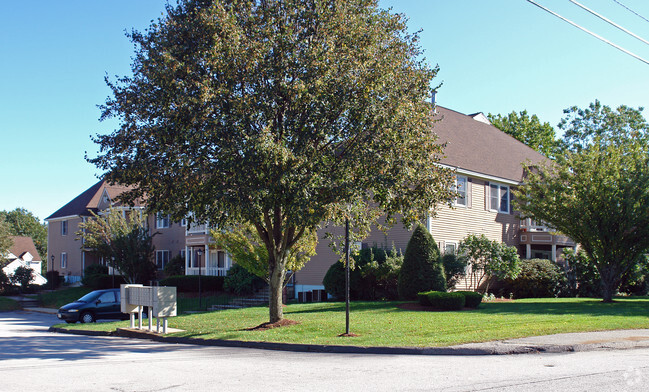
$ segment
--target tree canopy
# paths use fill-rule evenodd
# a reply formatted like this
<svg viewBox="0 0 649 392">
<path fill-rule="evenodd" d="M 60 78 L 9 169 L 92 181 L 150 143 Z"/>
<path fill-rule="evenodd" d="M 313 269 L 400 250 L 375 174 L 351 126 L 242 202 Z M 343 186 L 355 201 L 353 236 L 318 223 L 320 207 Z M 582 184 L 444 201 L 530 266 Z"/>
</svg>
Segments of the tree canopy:
<svg viewBox="0 0 649 392">
<path fill-rule="evenodd" d="M 547 122 L 541 123 L 538 117 L 534 114 L 530 116 L 526 110 L 517 113 L 514 111 L 505 116 L 501 115 L 488 114 L 488 118 L 494 126 L 530 147 L 548 157 L 554 157 L 559 146 L 559 142 L 556 138 L 555 132 L 552 126 Z"/>
<path fill-rule="evenodd" d="M 33 213 L 23 208 L 16 208 L 15 210 L 9 211 L 0 211 L 0 219 L 4 218 L 8 225 L 9 223 L 11 235 L 16 236 L 24 236 L 31 237 L 42 260 L 47 260 L 47 226 L 41 222 Z"/>
<path fill-rule="evenodd" d="M 13 246 L 13 241 L 11 238 L 11 229 L 10 225 L 6 222 L 2 216 L 0 216 L 0 268 L 4 267 L 6 263 L 6 259 L 7 253 L 11 246 Z"/>
<path fill-rule="evenodd" d="M 567 110 L 568 115 L 562 122 L 567 146 L 565 152 L 558 155 L 556 161 L 530 169 L 523 185 L 518 190 L 514 200 L 518 209 L 525 215 L 544 221 L 557 230 L 569 236 L 583 248 L 596 267 L 601 279 L 602 295 L 605 301 L 612 301 L 612 296 L 636 265 L 641 255 L 649 250 L 649 155 L 646 124 L 639 111 L 622 106 L 616 110 L 603 106 L 597 101 L 585 110 L 573 108 Z"/>
<path fill-rule="evenodd" d="M 152 236 L 145 224 L 144 219 L 138 211 L 131 211 L 125 212 L 121 210 L 112 208 L 105 211 L 100 215 L 93 214 L 93 217 L 78 225 L 80 229 L 76 234 L 83 239 L 83 247 L 91 250 L 104 259 L 112 267 L 121 273 L 128 283 L 145 283 L 153 277 L 155 267 L 153 258 L 155 250 L 152 244 Z"/>
<path fill-rule="evenodd" d="M 251 223 L 268 253 L 268 270 L 271 289 L 270 321 L 282 319 L 281 292 L 289 252 L 302 238 L 324 222 L 342 222 L 350 216 L 361 235 L 383 214 L 391 224 L 399 213 L 407 224 L 423 217 L 432 207 L 451 198 L 452 174 L 438 165 L 443 150 L 431 130 L 433 123 L 428 100 L 437 68 L 430 68 L 421 57 L 418 35 L 407 32 L 406 17 L 378 8 L 377 0 L 181 0 L 177 6 L 167 6 L 167 14 L 144 31 L 128 34 L 136 46 L 131 75 L 108 82 L 113 94 L 104 104 L 102 119 L 119 118 L 121 126 L 110 135 L 98 135 L 95 139 L 101 149 L 99 156 L 89 160 L 107 172 L 109 181 L 138 186 L 123 197 L 126 202 L 145 195 L 149 209 L 169 213 L 178 220 L 192 213 L 193 219 L 221 227 Z"/>
</svg>

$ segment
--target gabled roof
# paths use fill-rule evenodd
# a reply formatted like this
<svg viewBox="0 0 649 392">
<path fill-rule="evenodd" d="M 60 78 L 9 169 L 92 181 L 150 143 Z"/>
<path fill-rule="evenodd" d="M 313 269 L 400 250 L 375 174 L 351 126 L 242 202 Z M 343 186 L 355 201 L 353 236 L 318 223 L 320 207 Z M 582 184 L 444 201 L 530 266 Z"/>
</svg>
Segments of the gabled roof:
<svg viewBox="0 0 649 392">
<path fill-rule="evenodd" d="M 50 220 L 63 217 L 72 216 L 89 216 L 91 211 L 96 213 L 100 204 L 102 203 L 102 197 L 104 193 L 110 197 L 111 201 L 115 200 L 118 195 L 132 188 L 127 186 L 117 185 L 112 185 L 103 180 L 101 180 L 72 200 L 44 220 Z"/>
<path fill-rule="evenodd" d="M 485 123 L 474 118 L 478 114 L 466 115 L 437 105 L 435 120 L 440 120 L 434 123 L 433 130 L 439 137 L 438 143 L 447 143 L 441 163 L 457 168 L 519 182 L 523 179 L 523 163 L 529 160 L 534 164 L 548 159 L 541 154 L 490 124 Z"/>
<path fill-rule="evenodd" d="M 26 253 L 30 253 L 33 257 L 32 261 L 42 261 L 42 260 L 35 246 L 31 237 L 21 236 L 12 236 L 13 244 L 9 249 L 9 252 L 17 257 L 22 259 L 22 258 Z"/>
</svg>

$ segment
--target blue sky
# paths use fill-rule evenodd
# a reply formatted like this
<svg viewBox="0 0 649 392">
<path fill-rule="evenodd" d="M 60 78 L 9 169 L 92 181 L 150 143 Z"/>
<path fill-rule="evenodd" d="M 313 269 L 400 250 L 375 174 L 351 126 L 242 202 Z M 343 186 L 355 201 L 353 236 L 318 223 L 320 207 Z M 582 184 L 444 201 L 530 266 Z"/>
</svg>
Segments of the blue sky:
<svg viewBox="0 0 649 392">
<path fill-rule="evenodd" d="M 104 1 L 71 0 L 57 1 L 7 2 L 0 14 L 0 134 L 2 138 L 2 159 L 0 163 L 0 210 L 24 207 L 43 219 L 96 182 L 99 172 L 84 160 L 85 153 L 95 156 L 98 148 L 90 141 L 90 134 L 107 133 L 116 128 L 116 122 L 99 122 L 100 110 L 96 107 L 105 101 L 109 93 L 103 77 L 129 74 L 133 46 L 124 35 L 125 30 L 145 28 L 164 11 L 164 1 L 144 0 L 118 0 Z M 556 127 L 562 116 L 562 110 L 573 105 L 584 107 L 597 98 L 609 106 L 627 105 L 649 107 L 649 66 L 590 36 L 523 0 L 380 0 L 380 5 L 407 14 L 411 31 L 422 29 L 421 42 L 427 61 L 440 66 L 437 81 L 443 83 L 437 96 L 438 104 L 465 113 L 506 113 L 525 109 Z M 535 0 L 539 3 L 649 60 L 649 46 L 620 31 L 582 10 L 567 0 Z M 649 23 L 621 7 L 613 0 L 580 0 L 584 4 L 649 41 Z M 642 0 L 618 0 L 624 4 L 649 20 L 649 2 Z"/>
</svg>

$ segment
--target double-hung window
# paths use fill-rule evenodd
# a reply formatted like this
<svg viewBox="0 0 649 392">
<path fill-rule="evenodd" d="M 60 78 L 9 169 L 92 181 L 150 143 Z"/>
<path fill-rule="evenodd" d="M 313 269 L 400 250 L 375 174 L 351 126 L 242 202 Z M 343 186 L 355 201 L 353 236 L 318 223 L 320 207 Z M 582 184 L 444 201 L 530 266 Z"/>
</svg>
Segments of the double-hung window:
<svg viewBox="0 0 649 392">
<path fill-rule="evenodd" d="M 169 262 L 170 252 L 169 250 L 157 250 L 156 253 L 156 265 L 157 269 L 163 269 L 165 265 Z"/>
<path fill-rule="evenodd" d="M 464 206 L 464 207 L 468 206 L 468 181 L 467 177 L 458 175 L 456 177 L 455 191 L 457 194 L 454 205 L 459 206 Z"/>
<path fill-rule="evenodd" d="M 67 220 L 63 220 L 62 222 L 61 220 L 61 234 L 62 236 L 66 236 L 68 232 L 68 222 Z"/>
<path fill-rule="evenodd" d="M 168 228 L 170 224 L 170 222 L 169 215 L 166 215 L 161 213 L 157 213 L 156 218 L 156 228 L 159 229 L 164 228 Z"/>
<path fill-rule="evenodd" d="M 62 252 L 61 254 L 61 258 L 60 262 L 62 270 L 67 268 L 67 254 L 66 252 Z"/>
<path fill-rule="evenodd" d="M 493 211 L 504 213 L 510 213 L 510 195 L 509 186 L 505 185 L 490 183 L 489 186 L 489 209 Z"/>
</svg>

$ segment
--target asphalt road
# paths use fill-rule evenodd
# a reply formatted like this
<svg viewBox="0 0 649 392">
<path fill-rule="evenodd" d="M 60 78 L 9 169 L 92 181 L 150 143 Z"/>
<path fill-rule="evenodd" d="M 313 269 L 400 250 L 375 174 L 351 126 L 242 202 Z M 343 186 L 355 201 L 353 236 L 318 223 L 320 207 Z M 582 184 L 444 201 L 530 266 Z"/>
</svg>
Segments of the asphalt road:
<svg viewBox="0 0 649 392">
<path fill-rule="evenodd" d="M 554 354 L 534 354 L 487 356 L 429 356 L 298 353 L 249 349 L 179 345 L 112 337 L 91 337 L 47 332 L 47 327 L 58 322 L 55 316 L 28 312 L 0 312 L 0 391 L 291 391 L 579 391 L 649 391 L 649 349 L 617 350 Z"/>
</svg>

